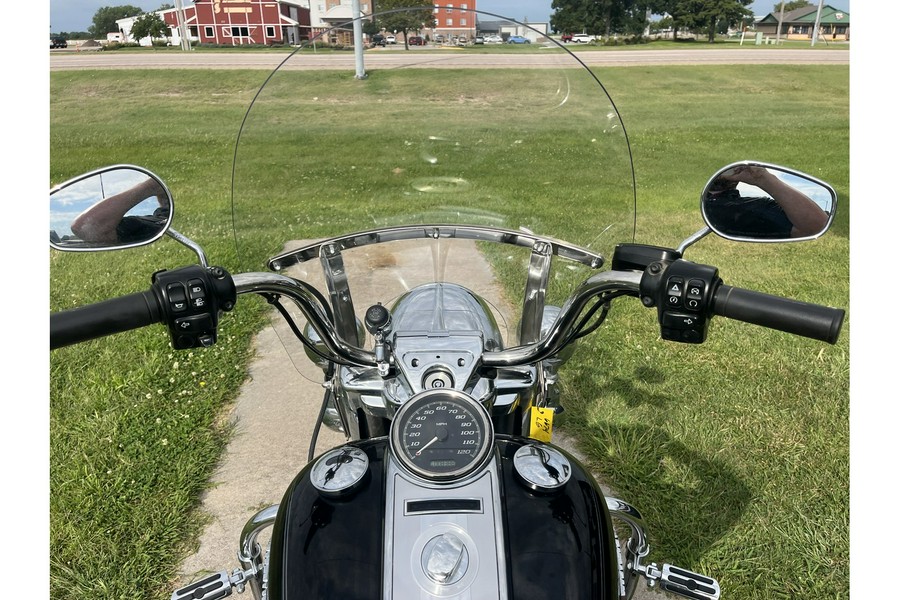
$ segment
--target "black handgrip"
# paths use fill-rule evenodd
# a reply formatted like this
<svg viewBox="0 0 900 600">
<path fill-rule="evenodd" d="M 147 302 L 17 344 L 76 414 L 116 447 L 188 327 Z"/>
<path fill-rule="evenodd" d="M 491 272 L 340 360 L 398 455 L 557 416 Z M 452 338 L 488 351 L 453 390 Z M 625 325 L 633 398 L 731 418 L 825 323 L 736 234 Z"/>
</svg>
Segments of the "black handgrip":
<svg viewBox="0 0 900 600">
<path fill-rule="evenodd" d="M 723 284 L 718 287 L 712 299 L 711 307 L 713 314 L 794 334 L 834 344 L 838 339 L 845 314 L 845 310 L 812 304 L 729 286 Z"/>
<path fill-rule="evenodd" d="M 153 291 L 145 291 L 50 315 L 50 350 L 68 345 L 138 328 L 163 321 L 163 314 Z"/>
</svg>

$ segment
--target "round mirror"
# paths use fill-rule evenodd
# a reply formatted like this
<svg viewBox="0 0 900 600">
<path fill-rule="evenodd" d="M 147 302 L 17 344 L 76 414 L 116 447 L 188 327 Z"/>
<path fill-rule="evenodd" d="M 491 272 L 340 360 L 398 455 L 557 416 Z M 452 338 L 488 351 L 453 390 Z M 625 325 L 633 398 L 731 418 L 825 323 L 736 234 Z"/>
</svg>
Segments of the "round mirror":
<svg viewBox="0 0 900 600">
<path fill-rule="evenodd" d="M 166 186 L 158 177 L 142 168 L 128 165 L 119 165 L 98 170 L 70 180 L 50 190 L 50 246 L 59 250 L 92 251 L 145 245 L 161 237 L 169 226 L 173 215 L 172 197 Z"/>
<path fill-rule="evenodd" d="M 818 238 L 830 227 L 836 208 L 837 199 L 835 191 L 827 184 L 808 175 L 776 165 L 748 162 L 743 162 L 727 166 L 714 175 L 703 190 L 701 201 L 703 217 L 709 227 L 720 236 L 737 241 L 800 241 Z"/>
</svg>

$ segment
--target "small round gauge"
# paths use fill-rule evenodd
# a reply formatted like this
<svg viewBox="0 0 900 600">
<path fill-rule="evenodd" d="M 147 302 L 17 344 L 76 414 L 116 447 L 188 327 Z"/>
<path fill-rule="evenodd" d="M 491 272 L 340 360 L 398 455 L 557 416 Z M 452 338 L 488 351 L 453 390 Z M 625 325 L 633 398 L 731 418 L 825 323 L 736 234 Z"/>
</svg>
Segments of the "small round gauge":
<svg viewBox="0 0 900 600">
<path fill-rule="evenodd" d="M 368 472 L 369 464 L 368 457 L 364 451 L 350 445 L 330 450 L 321 456 L 313 466 L 310 475 L 310 480 L 313 486 L 322 494 L 336 496 L 347 494 L 357 488 L 364 480 Z"/>
<path fill-rule="evenodd" d="M 562 488 L 570 480 L 572 473 L 572 468 L 567 458 L 557 450 L 550 446 L 538 443 L 531 443 L 520 448 L 515 454 L 513 460 L 515 472 L 523 484 L 531 490 L 548 492 Z"/>
<path fill-rule="evenodd" d="M 453 389 L 430 389 L 415 396 L 405 403 L 396 414 L 391 427 L 391 443 L 392 451 L 403 467 L 415 475 L 434 481 L 449 481 L 459 479 L 471 474 L 484 464 L 490 455 L 493 444 L 493 431 L 489 415 L 482 405 L 466 394 Z"/>
</svg>

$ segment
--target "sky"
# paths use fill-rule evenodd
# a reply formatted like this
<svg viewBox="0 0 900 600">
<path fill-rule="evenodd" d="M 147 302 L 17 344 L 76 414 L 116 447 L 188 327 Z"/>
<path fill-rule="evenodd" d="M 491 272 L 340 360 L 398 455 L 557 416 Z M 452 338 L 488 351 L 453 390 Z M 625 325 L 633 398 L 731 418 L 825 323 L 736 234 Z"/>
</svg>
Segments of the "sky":
<svg viewBox="0 0 900 600">
<path fill-rule="evenodd" d="M 147 11 L 157 9 L 165 0 L 50 0 L 50 32 L 69 31 L 86 31 L 91 24 L 95 12 L 100 8 L 108 6 L 133 5 Z M 528 19 L 533 22 L 548 22 L 552 11 L 551 6 L 552 0 L 476 0 L 478 9 L 484 11 L 511 17 L 520 20 Z M 751 6 L 754 14 L 761 15 L 771 12 L 777 0 L 757 0 Z M 849 11 L 850 0 L 826 0 L 826 3 L 838 9 Z M 174 0 L 168 0 L 167 4 L 174 4 Z M 190 0 L 185 0 L 185 4 L 189 4 Z"/>
</svg>

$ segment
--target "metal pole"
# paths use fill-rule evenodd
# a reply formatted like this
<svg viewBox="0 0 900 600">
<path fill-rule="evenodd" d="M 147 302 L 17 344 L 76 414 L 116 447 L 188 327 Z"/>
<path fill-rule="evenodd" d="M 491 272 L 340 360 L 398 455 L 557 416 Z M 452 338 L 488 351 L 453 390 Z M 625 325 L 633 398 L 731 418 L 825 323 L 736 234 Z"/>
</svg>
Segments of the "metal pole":
<svg viewBox="0 0 900 600">
<path fill-rule="evenodd" d="M 812 34 L 812 39 L 811 46 L 815 46 L 817 40 L 818 34 L 818 30 L 820 26 L 821 13 L 823 8 L 823 4 L 824 0 L 820 0 L 817 12 L 815 23 L 814 30 Z"/>
<path fill-rule="evenodd" d="M 362 13 L 360 9 L 360 0 L 352 0 L 352 16 L 354 17 L 353 24 L 354 50 L 355 55 L 356 73 L 355 75 L 356 79 L 366 79 L 367 77 L 364 66 L 363 52 Z"/>
<path fill-rule="evenodd" d="M 780 14 L 778 22 L 778 27 L 776 37 L 776 45 L 778 45 L 780 41 L 780 37 L 782 28 L 784 12 L 784 6 L 785 2 L 782 0 L 780 8 Z"/>
<path fill-rule="evenodd" d="M 176 15 L 180 40 L 180 43 L 182 50 L 187 51 L 191 50 L 190 41 L 187 32 L 187 28 L 185 22 L 183 3 L 183 0 L 175 0 L 176 10 Z"/>
</svg>

